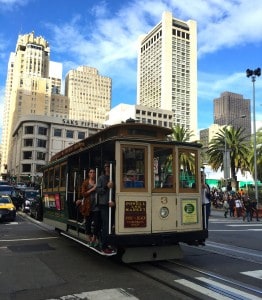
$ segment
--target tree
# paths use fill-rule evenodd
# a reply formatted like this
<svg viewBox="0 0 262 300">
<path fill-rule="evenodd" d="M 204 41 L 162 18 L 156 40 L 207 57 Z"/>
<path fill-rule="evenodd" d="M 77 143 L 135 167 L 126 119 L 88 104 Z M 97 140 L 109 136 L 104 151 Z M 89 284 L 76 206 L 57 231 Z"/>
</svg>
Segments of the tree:
<svg viewBox="0 0 262 300">
<path fill-rule="evenodd" d="M 262 179 L 262 128 L 261 128 L 257 131 L 256 136 L 256 142 L 257 160 L 257 179 L 261 181 Z M 250 174 L 251 172 L 254 178 L 254 151 L 253 136 L 251 139 L 252 143 L 251 148 L 249 159 L 249 168 Z"/>
<path fill-rule="evenodd" d="M 189 142 L 191 138 L 193 135 L 193 131 L 190 131 L 183 126 L 182 127 L 179 125 L 177 125 L 172 128 L 173 132 L 172 133 L 172 140 L 174 140 L 180 142 Z"/>
<path fill-rule="evenodd" d="M 182 152 L 184 153 L 180 153 L 179 160 L 179 161 L 181 165 L 181 169 L 184 173 L 185 174 L 189 175 L 193 173 L 195 173 L 195 157 L 192 153 L 188 152 Z M 172 136 L 172 140 L 174 140 L 180 142 L 189 142 L 191 138 L 193 135 L 193 131 L 190 131 L 183 126 L 182 127 L 179 125 L 177 125 L 172 128 L 173 131 Z"/>
<path fill-rule="evenodd" d="M 230 167 L 232 178 L 236 180 L 236 173 L 240 170 L 242 172 L 249 169 L 249 160 L 251 148 L 250 145 L 250 141 L 244 133 L 244 129 L 242 128 L 234 129 L 234 127 L 229 127 L 225 126 L 218 132 L 209 144 L 209 148 L 207 151 L 208 157 L 208 161 L 212 168 L 217 171 L 221 166 L 221 170 L 224 170 L 225 166 L 224 166 L 225 144 L 226 142 L 226 149 L 230 151 Z"/>
</svg>

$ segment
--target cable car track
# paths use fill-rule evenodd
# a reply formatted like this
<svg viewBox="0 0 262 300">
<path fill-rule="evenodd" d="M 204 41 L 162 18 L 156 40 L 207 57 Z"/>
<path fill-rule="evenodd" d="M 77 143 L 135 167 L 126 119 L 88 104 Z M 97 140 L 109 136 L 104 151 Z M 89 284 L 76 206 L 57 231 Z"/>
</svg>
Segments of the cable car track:
<svg viewBox="0 0 262 300">
<path fill-rule="evenodd" d="M 170 289 L 172 293 L 178 293 L 186 299 L 213 299 L 222 300 L 224 299 L 245 300 L 249 299 L 254 300 L 262 299 L 262 290 L 235 280 L 230 279 L 223 275 L 207 271 L 177 260 L 170 260 L 166 261 L 152 262 L 129 265 L 132 269 L 157 282 Z M 225 256 L 229 256 L 227 253 Z"/>
</svg>

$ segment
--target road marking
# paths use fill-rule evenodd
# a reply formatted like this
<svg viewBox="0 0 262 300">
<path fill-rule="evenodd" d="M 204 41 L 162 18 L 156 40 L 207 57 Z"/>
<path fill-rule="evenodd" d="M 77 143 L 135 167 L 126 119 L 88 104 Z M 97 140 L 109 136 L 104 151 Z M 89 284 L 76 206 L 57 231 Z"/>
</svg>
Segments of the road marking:
<svg viewBox="0 0 262 300">
<path fill-rule="evenodd" d="M 120 289 L 109 289 L 93 291 L 89 292 L 85 292 L 78 294 L 69 295 L 60 297 L 61 298 L 56 298 L 46 299 L 49 300 L 55 300 L 70 299 L 74 300 L 81 299 L 104 300 L 102 299 L 111 300 L 123 300 L 127 299 L 132 300 L 137 300 L 139 299 L 135 297 L 123 289 L 119 288 Z"/>
<path fill-rule="evenodd" d="M 197 277 L 196 279 L 200 280 L 201 281 L 213 285 L 211 286 L 215 286 L 221 289 L 235 293 L 236 295 L 240 295 L 246 297 L 248 299 L 257 300 L 261 300 L 261 297 L 257 297 L 255 296 L 235 288 L 231 287 L 228 286 L 217 282 L 204 277 Z"/>
<path fill-rule="evenodd" d="M 42 238 L 30 238 L 16 239 L 2 240 L 4 239 L 0 240 L 0 242 L 11 242 L 24 241 L 28 241 L 41 240 L 52 239 L 56 239 L 59 237 L 44 237 Z"/>
<path fill-rule="evenodd" d="M 262 279 L 262 270 L 256 270 L 252 271 L 240 272 L 242 274 L 252 277 L 259 279 Z"/>
<path fill-rule="evenodd" d="M 254 224 L 251 223 L 247 224 L 229 224 L 225 226 L 234 227 L 248 227 L 252 226 L 253 228 L 253 226 L 258 227 L 262 227 L 262 224 Z"/>
<path fill-rule="evenodd" d="M 4 225 L 18 225 L 20 223 L 16 222 L 7 222 L 9 223 L 4 223 Z"/>
<path fill-rule="evenodd" d="M 233 299 L 228 297 L 227 297 L 220 294 L 212 291 L 207 288 L 203 287 L 188 280 L 182 279 L 178 279 L 180 280 L 175 280 L 175 282 L 179 283 L 184 286 L 188 288 L 190 288 L 213 299 L 222 300 L 228 300 Z"/>
</svg>

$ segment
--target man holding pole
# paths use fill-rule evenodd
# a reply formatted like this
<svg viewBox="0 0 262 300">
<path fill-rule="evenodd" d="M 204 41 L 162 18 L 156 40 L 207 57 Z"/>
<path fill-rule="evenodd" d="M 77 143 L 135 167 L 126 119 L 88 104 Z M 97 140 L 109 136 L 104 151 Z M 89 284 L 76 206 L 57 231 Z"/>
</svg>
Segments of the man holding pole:
<svg viewBox="0 0 262 300">
<path fill-rule="evenodd" d="M 96 189 L 101 217 L 101 250 L 106 254 L 110 254 L 114 251 L 109 247 L 108 240 L 108 235 L 111 234 L 112 220 L 111 212 L 113 207 L 116 205 L 112 198 L 113 181 L 112 180 L 112 163 L 105 162 L 104 167 L 104 171 L 98 179 Z"/>
</svg>

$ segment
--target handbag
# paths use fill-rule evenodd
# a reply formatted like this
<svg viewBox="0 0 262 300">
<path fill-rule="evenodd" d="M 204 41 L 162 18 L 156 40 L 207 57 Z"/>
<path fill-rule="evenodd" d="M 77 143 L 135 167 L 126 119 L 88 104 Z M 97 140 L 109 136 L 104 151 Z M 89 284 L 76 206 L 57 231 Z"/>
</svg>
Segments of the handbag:
<svg viewBox="0 0 262 300">
<path fill-rule="evenodd" d="M 84 217 L 89 216 L 91 209 L 91 204 L 90 197 L 86 197 L 82 199 L 76 201 L 76 204 L 79 209 L 79 211 Z"/>
</svg>

